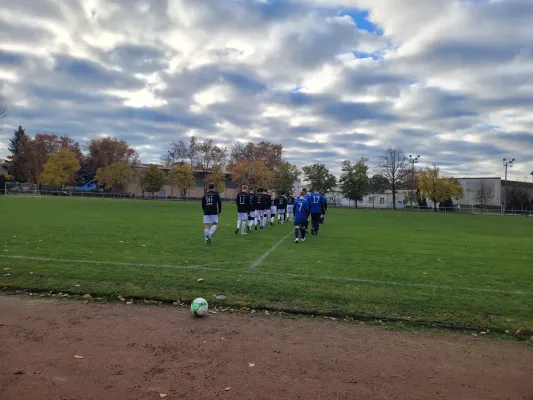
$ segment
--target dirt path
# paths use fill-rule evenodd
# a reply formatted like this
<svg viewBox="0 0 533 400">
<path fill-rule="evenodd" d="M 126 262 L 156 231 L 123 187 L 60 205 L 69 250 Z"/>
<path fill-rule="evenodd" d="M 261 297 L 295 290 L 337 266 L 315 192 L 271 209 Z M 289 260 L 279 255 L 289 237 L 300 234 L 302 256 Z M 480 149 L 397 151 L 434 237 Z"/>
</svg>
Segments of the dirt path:
<svg viewBox="0 0 533 400">
<path fill-rule="evenodd" d="M 194 319 L 186 310 L 167 307 L 149 307 L 43 300 L 0 296 L 0 400 L 75 399 L 161 399 L 160 394 L 166 394 L 168 400 L 181 399 L 201 400 L 206 399 L 326 399 L 484 399 L 533 399 L 533 349 L 528 346 L 476 337 L 427 333 L 390 332 L 376 327 L 345 325 L 323 320 L 290 320 L 278 317 L 216 314 L 202 319 Z M 73 355 L 82 355 L 84 359 L 73 359 Z"/>
</svg>

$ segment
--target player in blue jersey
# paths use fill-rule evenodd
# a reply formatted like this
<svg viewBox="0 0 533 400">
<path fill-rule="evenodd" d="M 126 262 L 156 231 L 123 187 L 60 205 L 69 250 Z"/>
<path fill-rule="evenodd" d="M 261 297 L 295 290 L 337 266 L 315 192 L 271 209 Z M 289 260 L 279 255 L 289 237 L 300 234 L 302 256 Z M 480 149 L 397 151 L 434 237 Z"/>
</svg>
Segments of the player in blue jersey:
<svg viewBox="0 0 533 400">
<path fill-rule="evenodd" d="M 306 229 L 308 228 L 309 222 L 310 212 L 312 203 L 311 196 L 308 192 L 306 187 L 303 190 L 305 199 L 308 203 L 309 207 L 309 209 L 307 213 L 306 224 Z M 311 188 L 311 192 L 313 191 Z"/>
<path fill-rule="evenodd" d="M 294 228 L 295 238 L 295 243 L 299 243 L 299 237 L 301 237 L 301 241 L 305 243 L 306 229 L 308 222 L 308 217 L 309 205 L 305 197 L 305 193 L 301 192 L 299 198 L 295 200 L 294 207 L 294 222 L 295 230 Z"/>
<path fill-rule="evenodd" d="M 321 217 L 324 213 L 324 207 L 325 201 L 323 196 L 319 192 L 315 190 L 311 197 L 311 211 L 310 209 L 311 215 L 312 224 L 311 235 L 318 235 L 319 226 Z"/>
<path fill-rule="evenodd" d="M 326 196 L 322 193 L 322 195 L 324 199 L 324 212 L 322 216 L 321 215 L 320 223 L 321 225 L 324 224 L 325 216 L 326 212 L 327 214 L 328 205 L 328 201 Z"/>
</svg>

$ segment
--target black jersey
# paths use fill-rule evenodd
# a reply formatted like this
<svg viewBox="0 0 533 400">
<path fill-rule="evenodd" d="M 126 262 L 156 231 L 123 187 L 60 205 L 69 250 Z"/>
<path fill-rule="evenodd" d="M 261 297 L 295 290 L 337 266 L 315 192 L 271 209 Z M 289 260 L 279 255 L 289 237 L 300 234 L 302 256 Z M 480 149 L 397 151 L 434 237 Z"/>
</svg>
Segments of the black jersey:
<svg viewBox="0 0 533 400">
<path fill-rule="evenodd" d="M 236 202 L 238 213 L 245 213 L 249 212 L 250 208 L 250 197 L 248 193 L 246 192 L 241 192 L 237 195 L 236 200 Z"/>
<path fill-rule="evenodd" d="M 256 201 L 256 195 L 252 194 L 249 194 L 249 211 L 253 212 L 254 211 L 255 211 L 257 206 Z"/>
<path fill-rule="evenodd" d="M 272 199 L 270 195 L 268 194 L 264 194 L 265 198 L 265 209 L 269 211 L 272 206 Z"/>
<path fill-rule="evenodd" d="M 280 210 L 284 210 L 286 209 L 287 201 L 286 197 L 284 196 L 279 196 L 277 200 L 277 206 Z"/>
<path fill-rule="evenodd" d="M 202 208 L 204 212 L 204 215 L 217 215 L 221 213 L 222 208 L 222 204 L 220 196 L 217 192 L 210 190 L 203 195 L 202 202 Z"/>
<path fill-rule="evenodd" d="M 265 210 L 266 208 L 266 199 L 264 195 L 265 194 L 259 193 L 256 196 L 256 210 Z"/>
<path fill-rule="evenodd" d="M 294 205 L 295 201 L 295 199 L 292 195 L 288 197 L 287 204 L 290 205 Z"/>
</svg>

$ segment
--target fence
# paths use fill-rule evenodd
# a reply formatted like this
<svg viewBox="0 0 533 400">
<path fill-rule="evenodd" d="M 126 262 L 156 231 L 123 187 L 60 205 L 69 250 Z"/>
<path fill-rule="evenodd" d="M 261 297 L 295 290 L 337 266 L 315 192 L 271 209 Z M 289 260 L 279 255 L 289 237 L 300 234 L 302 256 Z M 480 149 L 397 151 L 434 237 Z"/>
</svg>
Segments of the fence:
<svg viewBox="0 0 533 400">
<path fill-rule="evenodd" d="M 168 201 L 201 201 L 201 197 L 197 197 L 157 196 L 143 195 L 131 193 L 80 192 L 74 191 L 53 191 L 39 190 L 40 196 L 51 196 L 92 198 L 115 199 L 149 200 Z M 440 207 L 436 211 L 440 213 L 453 214 L 490 215 L 502 215 L 502 211 L 501 207 L 487 207 L 462 205 L 448 208 Z M 393 206 L 384 207 L 358 206 L 346 206 L 339 203 L 330 202 L 327 206 L 337 208 L 349 208 L 362 210 L 385 211 L 393 211 Z M 407 205 L 403 207 L 397 206 L 395 211 L 402 212 L 435 212 L 435 208 L 427 208 L 415 206 L 411 207 Z M 533 210 L 523 210 L 507 209 L 504 215 L 526 216 L 533 217 Z M 235 199 L 227 197 L 221 197 L 224 202 L 233 202 Z M 0 188 L 0 195 L 4 194 L 4 190 Z"/>
</svg>

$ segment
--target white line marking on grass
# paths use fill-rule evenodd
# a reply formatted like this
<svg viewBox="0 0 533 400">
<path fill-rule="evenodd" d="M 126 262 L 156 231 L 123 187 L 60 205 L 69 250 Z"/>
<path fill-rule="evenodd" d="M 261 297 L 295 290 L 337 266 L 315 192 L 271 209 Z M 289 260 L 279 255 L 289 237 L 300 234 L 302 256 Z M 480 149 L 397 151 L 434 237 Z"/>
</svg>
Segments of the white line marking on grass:
<svg viewBox="0 0 533 400">
<path fill-rule="evenodd" d="M 247 271 L 254 271 L 256 267 L 262 263 L 279 245 L 281 245 L 284 240 L 292 234 L 292 232 L 288 232 L 290 233 L 286 235 L 280 240 L 275 244 L 261 256 L 254 261 L 250 266 Z"/>
<path fill-rule="evenodd" d="M 170 265 L 153 264 L 137 263 L 130 263 L 107 261 L 83 260 L 60 259 L 52 258 L 37 257 L 27 256 L 10 256 L 0 255 L 1 258 L 18 259 L 41 261 L 63 262 L 66 263 L 78 263 L 108 265 L 124 266 L 141 267 L 147 267 L 166 268 L 188 270 L 197 270 L 218 271 L 223 270 L 219 268 L 212 268 L 199 265 L 178 266 Z M 211 265 L 217 265 L 215 264 L 208 264 Z"/>
<path fill-rule="evenodd" d="M 277 243 L 254 262 L 250 267 L 248 271 L 218 268 L 213 268 L 202 265 L 179 266 L 169 265 L 137 263 L 127 263 L 107 261 L 81 260 L 60 259 L 28 256 L 0 255 L 0 258 L 11 259 L 60 262 L 66 263 L 83 264 L 110 265 L 137 267 L 168 268 L 180 270 L 192 270 L 221 271 L 233 273 L 248 273 L 251 275 L 259 275 L 303 279 L 325 280 L 336 281 L 360 283 L 374 285 L 383 285 L 425 288 L 443 290 L 454 290 L 476 292 L 495 293 L 515 295 L 532 295 L 533 292 L 505 290 L 486 288 L 476 288 L 460 286 L 438 285 L 427 284 L 376 280 L 360 278 L 324 276 L 314 275 L 282 273 L 254 270 L 266 257 L 286 239 L 290 235 L 286 235 Z M 227 264 L 226 263 L 212 263 L 206 265 L 216 265 Z"/>
</svg>

